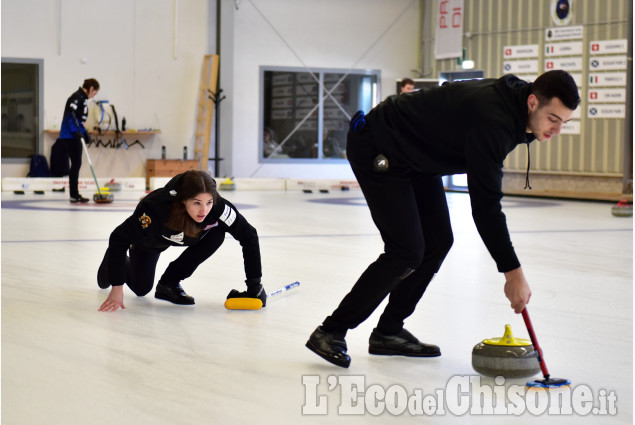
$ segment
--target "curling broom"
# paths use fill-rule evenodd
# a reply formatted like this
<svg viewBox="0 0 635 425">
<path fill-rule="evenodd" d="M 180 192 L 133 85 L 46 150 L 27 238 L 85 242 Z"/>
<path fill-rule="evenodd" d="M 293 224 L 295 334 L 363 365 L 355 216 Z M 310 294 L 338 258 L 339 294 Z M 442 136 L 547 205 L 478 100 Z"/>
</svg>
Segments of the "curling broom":
<svg viewBox="0 0 635 425">
<path fill-rule="evenodd" d="M 87 157 L 89 164 L 95 183 L 97 187 L 97 192 L 93 196 L 93 201 L 96 203 L 113 203 L 114 197 L 107 188 L 100 188 L 99 184 L 96 177 L 92 162 L 90 158 L 86 144 L 82 135 L 81 140 L 82 145 Z"/>
<path fill-rule="evenodd" d="M 228 298 L 225 302 L 225 307 L 230 310 L 256 310 L 261 309 L 263 305 L 261 300 L 257 298 L 241 297 L 234 297 L 232 298 Z M 288 291 L 300 285 L 301 284 L 297 281 L 269 293 L 267 295 L 268 298 Z"/>
<path fill-rule="evenodd" d="M 100 188 L 89 153 L 83 136 L 81 136 L 81 143 L 89 163 L 90 169 L 97 187 L 97 192 L 93 196 L 93 201 L 98 204 L 103 203 L 112 203 L 114 200 L 114 196 L 108 191 L 110 189 Z M 80 128 L 79 122 L 75 116 L 73 116 L 77 127 Z"/>
<path fill-rule="evenodd" d="M 555 388 L 570 385 L 571 383 L 568 379 L 558 378 L 552 378 L 549 373 L 540 347 L 536 338 L 532 324 L 526 307 L 522 312 L 522 316 L 524 320 L 531 340 L 537 355 L 538 361 L 544 377 L 544 380 L 535 380 L 527 382 L 526 386 L 530 388 Z"/>
</svg>

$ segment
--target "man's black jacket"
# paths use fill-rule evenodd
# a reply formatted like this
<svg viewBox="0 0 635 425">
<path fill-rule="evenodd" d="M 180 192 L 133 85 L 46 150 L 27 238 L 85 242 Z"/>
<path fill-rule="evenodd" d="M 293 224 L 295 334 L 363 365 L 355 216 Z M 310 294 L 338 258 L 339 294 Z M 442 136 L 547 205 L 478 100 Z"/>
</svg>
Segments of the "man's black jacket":
<svg viewBox="0 0 635 425">
<path fill-rule="evenodd" d="M 386 155 L 391 163 L 405 165 L 408 169 L 430 175 L 446 175 L 467 173 L 473 217 L 480 235 L 501 272 L 509 271 L 521 266 L 512 245 L 501 205 L 502 193 L 503 162 L 508 154 L 519 144 L 533 142 L 533 135 L 526 132 L 528 120 L 527 100 L 533 85 L 508 74 L 500 79 L 472 80 L 447 84 L 427 90 L 390 97 L 373 109 L 367 116 L 367 122 L 371 127 L 377 147 Z"/>
</svg>

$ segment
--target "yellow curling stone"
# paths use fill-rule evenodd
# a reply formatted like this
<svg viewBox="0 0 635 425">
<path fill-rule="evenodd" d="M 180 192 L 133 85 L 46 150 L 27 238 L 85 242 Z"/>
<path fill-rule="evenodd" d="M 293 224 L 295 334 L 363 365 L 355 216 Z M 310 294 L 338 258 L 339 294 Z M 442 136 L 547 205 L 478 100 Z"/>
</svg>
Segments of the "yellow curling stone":
<svg viewBox="0 0 635 425">
<path fill-rule="evenodd" d="M 219 190 L 223 190 L 232 191 L 236 189 L 236 187 L 234 181 L 230 178 L 224 178 L 222 182 L 218 185 Z"/>
<path fill-rule="evenodd" d="M 95 203 L 102 204 L 111 203 L 115 200 L 113 195 L 107 187 L 100 187 L 98 192 L 93 195 L 93 200 Z"/>
<path fill-rule="evenodd" d="M 530 340 L 521 338 L 515 338 L 512 333 L 511 327 L 508 323 L 505 327 L 505 332 L 503 336 L 499 338 L 486 339 L 474 346 L 472 353 L 472 366 L 475 371 L 483 375 L 492 377 L 501 376 L 508 378 L 520 378 L 533 376 L 537 374 L 541 371 L 536 352 Z"/>
</svg>

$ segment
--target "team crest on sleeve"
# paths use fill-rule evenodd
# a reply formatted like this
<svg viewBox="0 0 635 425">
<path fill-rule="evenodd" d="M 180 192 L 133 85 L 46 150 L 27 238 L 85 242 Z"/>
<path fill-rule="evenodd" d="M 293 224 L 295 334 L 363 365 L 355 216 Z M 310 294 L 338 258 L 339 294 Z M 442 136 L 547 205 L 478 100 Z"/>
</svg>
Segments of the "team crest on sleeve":
<svg viewBox="0 0 635 425">
<path fill-rule="evenodd" d="M 143 215 L 138 218 L 140 219 L 138 219 L 141 224 L 142 228 L 145 229 L 151 224 L 151 218 L 144 213 L 143 214 Z"/>
<path fill-rule="evenodd" d="M 236 211 L 229 206 L 230 205 L 225 205 L 225 208 L 219 219 L 224 222 L 227 226 L 231 226 L 235 220 L 236 218 Z"/>
</svg>

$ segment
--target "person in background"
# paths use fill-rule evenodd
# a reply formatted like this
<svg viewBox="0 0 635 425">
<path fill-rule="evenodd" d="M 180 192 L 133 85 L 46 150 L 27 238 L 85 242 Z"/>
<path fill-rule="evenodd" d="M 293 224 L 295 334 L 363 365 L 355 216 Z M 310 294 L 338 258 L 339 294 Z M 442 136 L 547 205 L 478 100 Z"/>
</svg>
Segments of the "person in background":
<svg viewBox="0 0 635 425">
<path fill-rule="evenodd" d="M 414 81 L 410 78 L 406 77 L 401 80 L 400 85 L 400 89 L 399 94 L 410 93 L 414 91 L 415 89 L 415 85 Z"/>
<path fill-rule="evenodd" d="M 235 206 L 218 194 L 215 180 L 205 171 L 190 170 L 171 179 L 165 186 L 150 193 L 139 202 L 133 214 L 112 232 L 106 252 L 97 274 L 98 286 L 103 289 L 112 287 L 108 296 L 98 310 L 106 312 L 125 308 L 123 300 L 123 284 L 127 285 L 138 296 L 144 296 L 151 291 L 154 285 L 155 271 L 160 254 L 171 246 L 186 248 L 178 258 L 171 262 L 156 285 L 155 298 L 182 305 L 192 305 L 196 301 L 182 289 L 180 282 L 192 275 L 199 265 L 216 252 L 223 242 L 226 234 L 230 234 L 242 245 L 247 290 L 231 296 L 259 298 L 265 307 L 267 297 L 261 282 L 261 258 L 257 231 L 238 211 Z"/>
<path fill-rule="evenodd" d="M 263 133 L 263 156 L 268 157 L 275 153 L 276 154 L 281 154 L 278 143 L 275 136 L 275 132 L 269 127 L 265 127 Z"/>
<path fill-rule="evenodd" d="M 335 137 L 335 130 L 329 130 L 325 128 L 323 132 L 323 158 L 345 158 L 345 148 L 341 142 Z"/>
<path fill-rule="evenodd" d="M 69 171 L 69 179 L 70 203 L 84 203 L 90 200 L 80 195 L 78 188 L 78 181 L 82 158 L 82 148 L 81 139 L 83 136 L 86 142 L 90 137 L 84 125 L 88 115 L 88 108 L 87 101 L 95 96 L 98 92 L 100 88 L 99 82 L 95 78 L 90 78 L 85 80 L 82 86 L 68 98 L 65 105 L 59 138 L 66 147 L 71 163 Z"/>
</svg>

